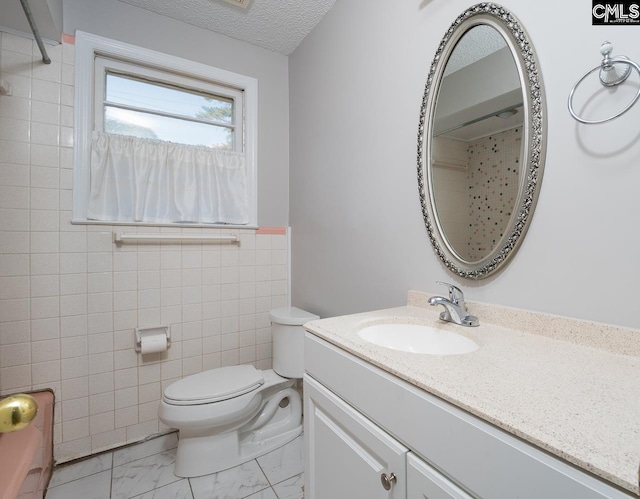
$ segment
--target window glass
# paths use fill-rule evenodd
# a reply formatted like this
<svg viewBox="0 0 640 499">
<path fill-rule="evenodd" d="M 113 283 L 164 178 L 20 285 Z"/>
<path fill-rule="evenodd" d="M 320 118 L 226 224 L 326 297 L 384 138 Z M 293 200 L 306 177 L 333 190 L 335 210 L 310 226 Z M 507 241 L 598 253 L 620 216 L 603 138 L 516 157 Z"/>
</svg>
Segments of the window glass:
<svg viewBox="0 0 640 499">
<path fill-rule="evenodd" d="M 156 82 L 151 82 L 125 75 L 106 73 L 106 94 L 105 99 L 107 103 L 123 105 L 129 107 L 143 108 L 167 114 L 176 115 L 221 124 L 233 124 L 233 111 L 234 103 L 232 99 L 181 88 L 176 88 Z"/>
<path fill-rule="evenodd" d="M 198 145 L 227 150 L 234 150 L 234 129 L 233 125 L 234 109 L 234 100 L 191 90 L 173 87 L 157 82 L 150 82 L 127 75 L 106 73 L 105 82 L 105 99 L 103 105 L 104 131 L 106 132 L 191 145 Z"/>
<path fill-rule="evenodd" d="M 133 136 L 141 138 L 160 140 L 190 145 L 198 145 L 227 150 L 233 150 L 233 137 L 231 129 L 197 122 L 115 107 L 105 106 L 104 121 L 104 132 Z"/>
</svg>

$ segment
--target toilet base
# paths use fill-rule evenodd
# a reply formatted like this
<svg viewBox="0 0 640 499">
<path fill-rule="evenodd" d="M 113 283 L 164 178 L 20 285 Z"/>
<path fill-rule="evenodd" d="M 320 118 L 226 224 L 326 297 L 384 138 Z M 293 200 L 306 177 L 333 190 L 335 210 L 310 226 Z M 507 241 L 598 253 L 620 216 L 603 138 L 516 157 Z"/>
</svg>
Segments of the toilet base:
<svg viewBox="0 0 640 499">
<path fill-rule="evenodd" d="M 259 414 L 251 421 L 237 430 L 212 435 L 205 429 L 180 429 L 174 473 L 177 476 L 187 478 L 195 477 L 219 472 L 239 465 L 261 456 L 278 448 L 293 440 L 302 433 L 302 406 L 300 394 L 293 388 L 284 388 L 268 399 Z M 283 399 L 288 399 L 288 405 L 283 408 L 279 405 Z"/>
<path fill-rule="evenodd" d="M 248 441 L 245 445 L 241 444 L 238 452 L 237 436 L 230 434 L 213 437 L 180 437 L 174 472 L 177 477 L 189 478 L 216 473 L 250 461 L 276 449 L 292 441 L 302 433 L 302 424 L 299 427 L 277 436 L 273 437 L 267 441 L 257 443 Z M 215 448 L 210 447 L 213 443 Z"/>
</svg>

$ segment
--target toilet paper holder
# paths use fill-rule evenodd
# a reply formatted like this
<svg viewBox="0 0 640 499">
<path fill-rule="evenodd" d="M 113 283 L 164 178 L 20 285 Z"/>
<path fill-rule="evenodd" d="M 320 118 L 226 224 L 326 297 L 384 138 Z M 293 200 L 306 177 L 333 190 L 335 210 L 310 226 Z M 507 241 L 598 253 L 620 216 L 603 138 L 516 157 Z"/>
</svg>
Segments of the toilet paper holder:
<svg viewBox="0 0 640 499">
<path fill-rule="evenodd" d="M 135 328 L 134 337 L 134 348 L 137 353 L 141 353 L 142 347 L 142 337 L 148 335 L 164 334 L 167 340 L 166 345 L 168 349 L 171 345 L 171 340 L 170 327 L 167 325 L 156 325 L 158 326 L 137 327 Z"/>
</svg>

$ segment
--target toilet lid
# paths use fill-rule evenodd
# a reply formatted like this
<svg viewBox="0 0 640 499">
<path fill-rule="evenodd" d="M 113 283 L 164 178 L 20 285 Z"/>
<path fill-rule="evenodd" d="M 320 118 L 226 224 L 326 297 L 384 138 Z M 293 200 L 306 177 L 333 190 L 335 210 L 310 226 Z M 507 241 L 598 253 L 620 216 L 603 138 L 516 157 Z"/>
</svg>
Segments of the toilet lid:
<svg viewBox="0 0 640 499">
<path fill-rule="evenodd" d="M 236 397 L 255 390 L 265 382 L 261 372 L 249 365 L 241 365 L 214 369 L 188 376 L 183 379 L 172 384 L 165 389 L 164 398 L 167 403 L 178 405 L 189 405 L 202 404 L 221 401 Z"/>
<path fill-rule="evenodd" d="M 270 315 L 271 321 L 277 324 L 288 325 L 295 325 L 300 326 L 310 321 L 319 319 L 319 316 L 298 308 L 296 307 L 282 307 L 271 310 Z"/>
</svg>

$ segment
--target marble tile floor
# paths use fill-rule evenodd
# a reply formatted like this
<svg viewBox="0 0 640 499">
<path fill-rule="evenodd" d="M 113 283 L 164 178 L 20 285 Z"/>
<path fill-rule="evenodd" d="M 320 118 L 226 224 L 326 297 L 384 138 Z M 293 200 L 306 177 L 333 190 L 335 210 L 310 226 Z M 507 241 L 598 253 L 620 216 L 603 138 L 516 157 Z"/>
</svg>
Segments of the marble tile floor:
<svg viewBox="0 0 640 499">
<path fill-rule="evenodd" d="M 280 448 L 240 466 L 210 475 L 187 479 L 176 477 L 173 472 L 177 442 L 177 433 L 172 433 L 142 443 L 105 453 L 80 461 L 61 465 L 55 468 L 45 499 L 244 499 L 303 499 L 303 449 L 302 436 Z"/>
</svg>

